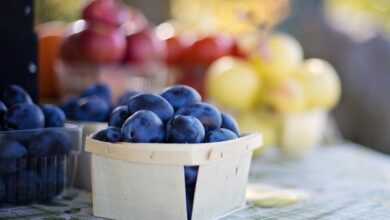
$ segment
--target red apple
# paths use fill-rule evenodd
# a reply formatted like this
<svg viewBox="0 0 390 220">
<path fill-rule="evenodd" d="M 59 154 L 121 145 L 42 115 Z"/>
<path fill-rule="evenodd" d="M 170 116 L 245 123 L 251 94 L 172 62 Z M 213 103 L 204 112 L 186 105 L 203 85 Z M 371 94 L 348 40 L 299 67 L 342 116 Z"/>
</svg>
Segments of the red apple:
<svg viewBox="0 0 390 220">
<path fill-rule="evenodd" d="M 80 46 L 79 48 L 80 42 L 79 44 L 80 38 L 80 33 L 77 33 L 70 35 L 64 39 L 60 49 L 60 56 L 61 58 L 64 62 L 72 64 L 79 63 L 83 62 L 83 58 L 80 52 Z"/>
<path fill-rule="evenodd" d="M 114 28 L 104 28 L 96 26 L 92 26 L 80 32 L 80 36 L 79 43 L 80 52 L 83 57 L 87 62 L 97 64 L 108 64 L 119 63 L 122 59 L 125 53 L 126 49 L 126 39 L 124 33 L 120 29 Z"/>
<path fill-rule="evenodd" d="M 235 42 L 232 38 L 224 36 L 208 36 L 197 41 L 186 51 L 185 55 L 185 62 L 188 63 L 188 62 L 197 65 L 205 65 L 207 66 L 219 58 L 224 56 L 231 55 L 232 51 L 233 51 Z"/>
<path fill-rule="evenodd" d="M 177 65 L 183 57 L 186 51 L 191 46 L 193 42 L 189 39 L 183 36 L 175 36 L 166 40 L 167 53 L 166 60 L 167 64 L 172 65 Z"/>
<path fill-rule="evenodd" d="M 130 35 L 145 29 L 149 26 L 149 23 L 145 16 L 144 16 L 140 10 L 130 7 L 129 6 L 127 10 L 128 12 L 128 19 L 124 24 L 124 28 L 126 32 L 126 34 Z"/>
<path fill-rule="evenodd" d="M 127 21 L 128 17 L 127 9 L 125 5 L 119 0 L 93 0 L 90 4 L 85 7 L 82 14 L 83 19 L 90 23 L 99 23 L 117 27 L 123 24 Z"/>
<path fill-rule="evenodd" d="M 144 64 L 148 62 L 161 61 L 165 56 L 165 51 L 166 47 L 165 42 L 160 39 L 156 36 L 155 31 L 151 29 L 146 29 L 140 32 L 127 36 L 127 45 L 125 59 L 125 63 L 136 64 Z"/>
<path fill-rule="evenodd" d="M 208 36 L 197 41 L 185 51 L 182 57 L 178 63 L 179 68 L 183 74 L 178 77 L 178 83 L 180 83 L 192 86 L 200 92 L 203 98 L 206 98 L 206 92 L 205 85 L 207 70 L 210 64 L 216 60 L 224 56 L 236 56 L 243 57 L 236 42 L 233 38 L 226 36 L 218 35 L 213 36 Z"/>
<path fill-rule="evenodd" d="M 240 47 L 237 41 L 234 41 L 234 44 L 231 52 L 231 56 L 237 57 L 238 58 L 247 59 L 249 55 L 241 48 Z"/>
</svg>

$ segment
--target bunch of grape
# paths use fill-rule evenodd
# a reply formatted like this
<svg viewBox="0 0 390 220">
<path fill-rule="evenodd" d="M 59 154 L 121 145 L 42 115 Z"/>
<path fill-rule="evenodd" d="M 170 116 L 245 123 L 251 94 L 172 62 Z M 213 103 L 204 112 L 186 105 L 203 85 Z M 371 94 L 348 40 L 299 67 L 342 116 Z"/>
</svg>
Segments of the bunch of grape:
<svg viewBox="0 0 390 220">
<path fill-rule="evenodd" d="M 171 0 L 171 13 L 175 21 L 178 26 L 184 27 L 185 31 L 189 31 L 208 34 L 223 33 L 232 34 L 234 35 L 253 32 L 259 28 L 264 29 L 269 29 L 282 20 L 288 11 L 289 0 L 212 0 L 193 0 L 189 2 L 188 0 Z"/>
<path fill-rule="evenodd" d="M 237 113 L 240 124 L 244 132 L 261 131 L 264 136 L 266 145 L 288 145 L 296 140 L 290 140 L 298 133 L 296 127 L 300 126 L 302 133 L 301 138 L 305 143 L 300 142 L 296 145 L 311 145 L 306 143 L 308 126 L 322 128 L 319 124 L 324 123 L 324 114 L 335 106 L 339 100 L 341 93 L 341 85 L 338 75 L 330 63 L 320 59 L 310 59 L 304 60 L 303 50 L 298 41 L 289 35 L 281 33 L 274 33 L 252 44 L 248 57 L 244 59 L 229 57 L 223 57 L 215 61 L 208 70 L 207 89 L 209 97 L 221 106 L 232 110 Z"/>
</svg>

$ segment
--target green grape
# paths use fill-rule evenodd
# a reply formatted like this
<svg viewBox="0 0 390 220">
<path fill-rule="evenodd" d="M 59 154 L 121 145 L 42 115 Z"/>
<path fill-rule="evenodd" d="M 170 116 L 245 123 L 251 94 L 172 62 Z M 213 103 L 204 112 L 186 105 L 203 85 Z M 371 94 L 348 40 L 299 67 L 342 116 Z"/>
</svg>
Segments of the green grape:
<svg viewBox="0 0 390 220">
<path fill-rule="evenodd" d="M 269 37 L 266 41 L 260 53 L 253 54 L 251 58 L 252 63 L 260 74 L 263 75 L 266 81 L 271 84 L 277 84 L 281 81 L 285 80 L 290 77 L 301 64 L 303 61 L 303 49 L 299 42 L 296 39 L 289 35 L 280 33 L 275 33 Z"/>
<path fill-rule="evenodd" d="M 263 101 L 265 105 L 270 107 L 277 112 L 282 113 L 286 113 L 301 112 L 305 110 L 305 96 L 303 88 L 301 84 L 297 80 L 290 78 L 276 84 L 267 86 Z"/>
<path fill-rule="evenodd" d="M 243 112 L 238 115 L 237 118 L 240 128 L 243 133 L 249 133 L 258 132 L 262 134 L 263 140 L 263 147 L 255 152 L 255 157 L 260 155 L 271 147 L 276 147 L 279 143 L 280 132 L 281 126 L 281 119 L 280 115 L 274 113 L 263 109 L 259 109 L 261 110 Z"/>
<path fill-rule="evenodd" d="M 304 91 L 306 98 L 306 103 L 308 108 L 319 108 L 330 109 L 334 107 L 340 99 L 341 93 L 341 83 L 336 71 L 331 64 L 323 60 L 319 59 L 310 59 L 305 61 L 302 66 L 299 70 L 296 75 L 297 79 L 302 83 Z"/>
<path fill-rule="evenodd" d="M 223 57 L 212 64 L 208 71 L 207 86 L 208 93 L 210 98 L 222 106 L 225 107 L 237 110 L 246 110 L 252 108 L 255 103 L 261 87 L 261 80 L 251 66 L 244 61 L 231 57 Z"/>
</svg>

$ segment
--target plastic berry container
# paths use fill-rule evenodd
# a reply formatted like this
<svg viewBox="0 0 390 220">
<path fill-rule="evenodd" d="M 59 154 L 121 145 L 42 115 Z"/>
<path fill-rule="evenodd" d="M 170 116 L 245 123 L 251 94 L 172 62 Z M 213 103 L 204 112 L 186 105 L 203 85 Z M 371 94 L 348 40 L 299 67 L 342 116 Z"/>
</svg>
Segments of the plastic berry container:
<svg viewBox="0 0 390 220">
<path fill-rule="evenodd" d="M 92 184 L 93 212 L 95 216 L 111 219 L 126 220 L 154 220 L 158 219 L 181 220 L 189 219 L 196 220 L 210 220 L 217 219 L 245 207 L 245 193 L 253 151 L 262 145 L 262 136 L 258 134 L 249 134 L 233 140 L 214 143 L 187 144 L 115 143 L 109 143 L 96 140 L 89 136 L 86 141 L 86 150 L 92 153 Z M 186 177 L 185 173 L 189 166 L 197 169 L 196 183 L 194 188 L 187 187 Z M 193 193 L 187 193 L 192 189 Z"/>
<path fill-rule="evenodd" d="M 50 202 L 62 195 L 66 189 L 72 188 L 75 174 L 74 172 L 81 143 L 81 132 L 79 127 L 75 125 L 67 124 L 63 127 L 35 129 L 27 130 L 1 131 L 0 134 L 0 205 L 4 206 L 25 205 L 33 203 L 45 203 Z"/>
<path fill-rule="evenodd" d="M 149 63 L 146 65 L 141 66 L 131 65 L 106 65 L 84 64 L 69 64 L 59 60 L 56 65 L 56 69 L 58 80 L 60 83 L 59 87 L 62 98 L 80 94 L 91 85 L 96 83 L 103 82 L 108 85 L 112 89 L 114 101 L 116 99 L 125 92 L 129 90 L 142 91 L 158 91 L 167 86 L 170 82 L 168 71 L 165 65 L 158 63 Z"/>
</svg>

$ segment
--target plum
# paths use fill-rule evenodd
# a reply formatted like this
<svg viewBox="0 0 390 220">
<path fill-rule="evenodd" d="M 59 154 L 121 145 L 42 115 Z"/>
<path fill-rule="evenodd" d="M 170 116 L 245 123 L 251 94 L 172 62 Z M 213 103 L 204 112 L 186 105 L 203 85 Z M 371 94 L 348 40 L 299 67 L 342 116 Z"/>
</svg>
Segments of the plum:
<svg viewBox="0 0 390 220">
<path fill-rule="evenodd" d="M 63 127 L 65 123 L 66 119 L 66 117 L 64 111 L 58 107 L 53 105 L 46 104 L 41 107 L 41 109 L 45 117 L 45 127 Z"/>
<path fill-rule="evenodd" d="M 121 141 L 122 137 L 121 131 L 119 128 L 115 127 L 109 127 L 96 133 L 93 137 L 94 139 L 107 142 L 115 143 Z"/>
<path fill-rule="evenodd" d="M 29 94 L 21 87 L 17 85 L 11 85 L 5 88 L 3 95 L 3 101 L 8 108 L 12 107 L 14 105 L 24 103 L 32 103 L 32 100 Z"/>
<path fill-rule="evenodd" d="M 211 131 L 206 134 L 205 142 L 220 142 L 235 139 L 239 137 L 232 131 L 224 128 L 220 128 Z"/>
<path fill-rule="evenodd" d="M 124 122 L 130 115 L 129 111 L 127 106 L 117 106 L 112 112 L 110 116 L 109 122 L 109 126 L 120 128 L 121 128 Z"/>
<path fill-rule="evenodd" d="M 138 143 L 160 143 L 165 141 L 165 128 L 164 124 L 157 114 L 156 114 L 151 111 L 145 110 L 141 110 L 136 112 L 130 117 L 125 121 L 122 127 L 122 136 L 124 141 Z"/>
<path fill-rule="evenodd" d="M 175 85 L 177 86 L 170 87 L 163 91 L 161 95 L 164 98 L 173 106 L 175 110 L 179 109 L 185 106 L 193 104 L 198 103 L 201 101 L 201 97 L 199 93 L 194 89 L 188 86 L 182 85 Z"/>
<path fill-rule="evenodd" d="M 29 103 L 21 103 L 23 104 L 18 104 L 14 105 L 10 108 L 6 114 L 5 120 L 7 128 L 13 130 L 34 129 L 39 128 L 43 128 L 45 124 L 45 119 L 44 115 L 42 111 L 37 105 Z"/>
<path fill-rule="evenodd" d="M 239 128 L 238 124 L 234 118 L 230 115 L 226 113 L 222 113 L 222 123 L 221 128 L 225 128 L 230 130 L 233 131 L 238 137 L 240 134 Z"/>
<path fill-rule="evenodd" d="M 71 137 L 63 131 L 59 130 L 55 130 L 46 130 L 32 137 L 28 145 L 28 153 L 33 157 L 41 157 L 53 155 L 63 155 L 67 154 L 71 151 L 72 147 Z"/>
<path fill-rule="evenodd" d="M 86 97 L 97 96 L 107 101 L 107 103 L 112 103 L 112 92 L 111 88 L 107 85 L 98 83 L 89 87 L 82 93 L 80 97 L 82 98 Z"/>
<path fill-rule="evenodd" d="M 118 106 L 122 105 L 126 105 L 127 103 L 130 99 L 131 98 L 136 95 L 140 94 L 139 92 L 133 91 L 128 91 L 126 92 L 119 98 L 118 102 Z"/>
<path fill-rule="evenodd" d="M 174 110 L 172 106 L 162 97 L 158 95 L 150 94 L 140 94 L 131 98 L 127 103 L 128 108 L 130 113 L 132 114 L 140 110 L 148 110 L 154 112 L 161 120 L 165 122 L 169 120 L 174 114 Z"/>
<path fill-rule="evenodd" d="M 205 135 L 205 130 L 202 124 L 197 118 L 190 116 L 185 116 L 179 115 L 173 118 L 167 125 L 167 138 L 168 142 L 173 143 L 199 143 L 203 142 Z"/>
<path fill-rule="evenodd" d="M 205 103 L 196 103 L 179 109 L 176 113 L 176 115 L 187 115 L 195 117 L 199 119 L 202 123 L 206 130 L 207 131 L 213 130 L 219 128 L 221 128 L 220 127 L 222 123 L 222 117 L 220 111 L 215 107 L 209 104 Z"/>
</svg>

